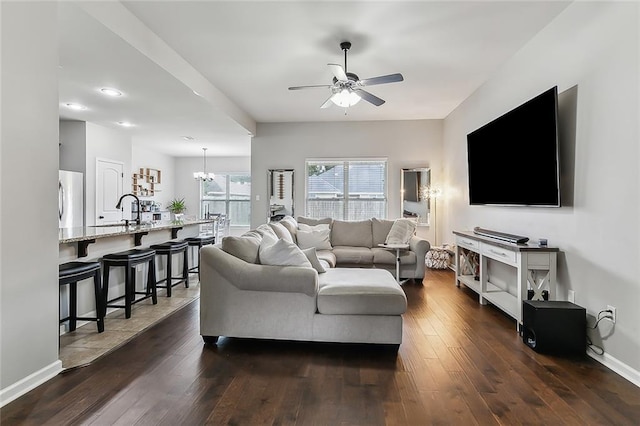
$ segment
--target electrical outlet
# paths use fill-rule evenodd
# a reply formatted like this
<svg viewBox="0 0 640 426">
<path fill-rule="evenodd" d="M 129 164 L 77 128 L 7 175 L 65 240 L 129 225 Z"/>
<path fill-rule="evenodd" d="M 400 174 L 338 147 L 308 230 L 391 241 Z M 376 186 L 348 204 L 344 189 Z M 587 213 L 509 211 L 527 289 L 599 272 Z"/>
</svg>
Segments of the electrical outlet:
<svg viewBox="0 0 640 426">
<path fill-rule="evenodd" d="M 607 305 L 607 310 L 610 311 L 610 319 L 615 325 L 617 316 L 616 308 L 610 305 Z"/>
<path fill-rule="evenodd" d="M 575 291 L 573 290 L 568 290 L 568 301 L 572 303 L 575 303 Z"/>
</svg>

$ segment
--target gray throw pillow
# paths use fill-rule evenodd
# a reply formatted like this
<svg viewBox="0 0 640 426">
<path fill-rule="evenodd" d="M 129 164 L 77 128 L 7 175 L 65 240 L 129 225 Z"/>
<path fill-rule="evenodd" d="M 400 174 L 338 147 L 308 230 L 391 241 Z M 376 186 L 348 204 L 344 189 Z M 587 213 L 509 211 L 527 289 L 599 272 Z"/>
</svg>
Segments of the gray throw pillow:
<svg viewBox="0 0 640 426">
<path fill-rule="evenodd" d="M 259 248 L 262 239 L 255 235 L 245 235 L 240 237 L 232 236 L 227 236 L 222 239 L 222 250 L 230 254 L 247 262 L 256 264 L 259 263 Z"/>
</svg>

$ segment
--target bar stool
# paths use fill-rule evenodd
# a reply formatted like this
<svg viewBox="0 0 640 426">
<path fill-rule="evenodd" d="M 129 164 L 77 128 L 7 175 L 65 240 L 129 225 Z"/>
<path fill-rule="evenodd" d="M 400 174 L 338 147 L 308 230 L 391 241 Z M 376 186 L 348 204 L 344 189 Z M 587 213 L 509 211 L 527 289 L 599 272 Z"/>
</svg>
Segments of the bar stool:
<svg viewBox="0 0 640 426">
<path fill-rule="evenodd" d="M 167 297 L 172 297 L 172 292 L 171 291 L 172 287 L 184 281 L 186 289 L 188 286 L 188 251 L 187 253 L 188 243 L 184 241 L 169 241 L 164 243 L 150 246 L 150 248 L 154 249 L 157 255 L 167 255 L 167 260 L 166 277 L 160 280 L 156 281 L 156 287 L 167 289 Z M 172 276 L 172 255 L 183 253 L 183 261 L 182 276 Z M 160 283 L 165 283 L 164 285 L 160 285 Z M 179 281 L 172 282 L 177 279 Z"/>
<path fill-rule="evenodd" d="M 198 279 L 200 279 L 200 250 L 203 246 L 215 243 L 215 237 L 212 235 L 202 235 L 204 236 L 191 237 L 185 238 L 184 241 L 187 242 L 189 247 L 198 247 L 198 263 L 187 269 L 189 273 L 198 273 Z"/>
<path fill-rule="evenodd" d="M 121 308 L 125 308 L 125 317 L 130 319 L 132 305 L 151 297 L 154 305 L 157 304 L 155 265 L 155 250 L 147 249 L 132 249 L 127 251 L 105 255 L 103 258 L 103 275 L 105 307 Z M 125 295 L 108 300 L 109 274 L 111 267 L 125 267 Z M 136 266 L 144 263 L 148 263 L 148 270 L 146 288 L 145 292 L 136 291 L 135 274 L 136 270 Z M 117 305 L 112 303 L 124 298 L 124 305 Z M 136 299 L 136 295 L 143 295 L 143 296 Z"/>
<path fill-rule="evenodd" d="M 104 318 L 106 309 L 104 303 L 100 274 L 100 262 L 81 262 L 75 261 L 59 265 L 59 286 L 69 285 L 70 293 L 69 314 L 67 317 L 60 319 L 60 324 L 69 321 L 69 331 L 75 331 L 77 320 L 90 321 L 96 321 L 99 334 L 104 331 Z M 77 317 L 77 282 L 90 278 L 93 278 L 96 312 L 96 317 Z"/>
</svg>

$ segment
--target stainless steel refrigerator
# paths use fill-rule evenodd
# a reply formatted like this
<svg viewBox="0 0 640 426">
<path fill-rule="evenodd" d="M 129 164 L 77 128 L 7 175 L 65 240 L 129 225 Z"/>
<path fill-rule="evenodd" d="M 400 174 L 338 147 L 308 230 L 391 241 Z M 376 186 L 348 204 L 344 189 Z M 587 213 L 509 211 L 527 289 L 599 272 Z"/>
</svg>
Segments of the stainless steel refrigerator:
<svg viewBox="0 0 640 426">
<path fill-rule="evenodd" d="M 59 193 L 59 228 L 78 227 L 84 226 L 84 184 L 83 173 L 77 172 L 59 170 L 59 185 L 58 189 Z"/>
</svg>

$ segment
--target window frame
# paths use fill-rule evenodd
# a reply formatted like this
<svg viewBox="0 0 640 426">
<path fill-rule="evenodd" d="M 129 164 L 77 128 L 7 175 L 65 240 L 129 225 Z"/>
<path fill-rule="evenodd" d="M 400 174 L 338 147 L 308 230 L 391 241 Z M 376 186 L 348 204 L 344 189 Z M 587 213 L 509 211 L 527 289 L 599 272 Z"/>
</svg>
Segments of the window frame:
<svg viewBox="0 0 640 426">
<path fill-rule="evenodd" d="M 225 199 L 209 200 L 204 199 L 204 189 L 205 181 L 199 181 L 199 203 L 200 217 L 205 217 L 205 210 L 204 208 L 205 202 L 224 202 L 225 206 L 225 214 L 227 218 L 230 218 L 230 203 L 248 203 L 249 208 L 248 211 L 247 224 L 240 224 L 233 220 L 230 220 L 230 227 L 245 227 L 250 226 L 251 220 L 251 192 L 249 192 L 249 198 L 246 200 L 238 200 L 230 198 L 231 181 L 230 176 L 239 176 L 249 178 L 249 184 L 253 185 L 251 172 L 223 172 L 221 173 L 216 173 L 216 176 L 225 176 Z M 216 213 L 210 211 L 207 213 Z"/>
<path fill-rule="evenodd" d="M 306 217 L 309 213 L 308 210 L 310 198 L 309 197 L 309 178 L 308 173 L 309 165 L 317 163 L 342 163 L 341 165 L 345 170 L 343 186 L 343 198 L 327 198 L 327 201 L 343 201 L 342 218 L 332 218 L 338 220 L 348 220 L 349 210 L 349 174 L 348 176 L 349 163 L 367 162 L 376 163 L 383 163 L 384 167 L 384 186 L 382 199 L 372 198 L 370 200 L 380 201 L 384 202 L 383 215 L 380 219 L 387 219 L 389 212 L 388 178 L 389 170 L 389 163 L 387 157 L 338 157 L 336 158 L 326 157 L 320 158 L 306 158 L 304 169 L 304 185 L 305 190 L 304 203 L 304 213 Z M 362 218 L 359 220 L 365 220 Z"/>
</svg>

